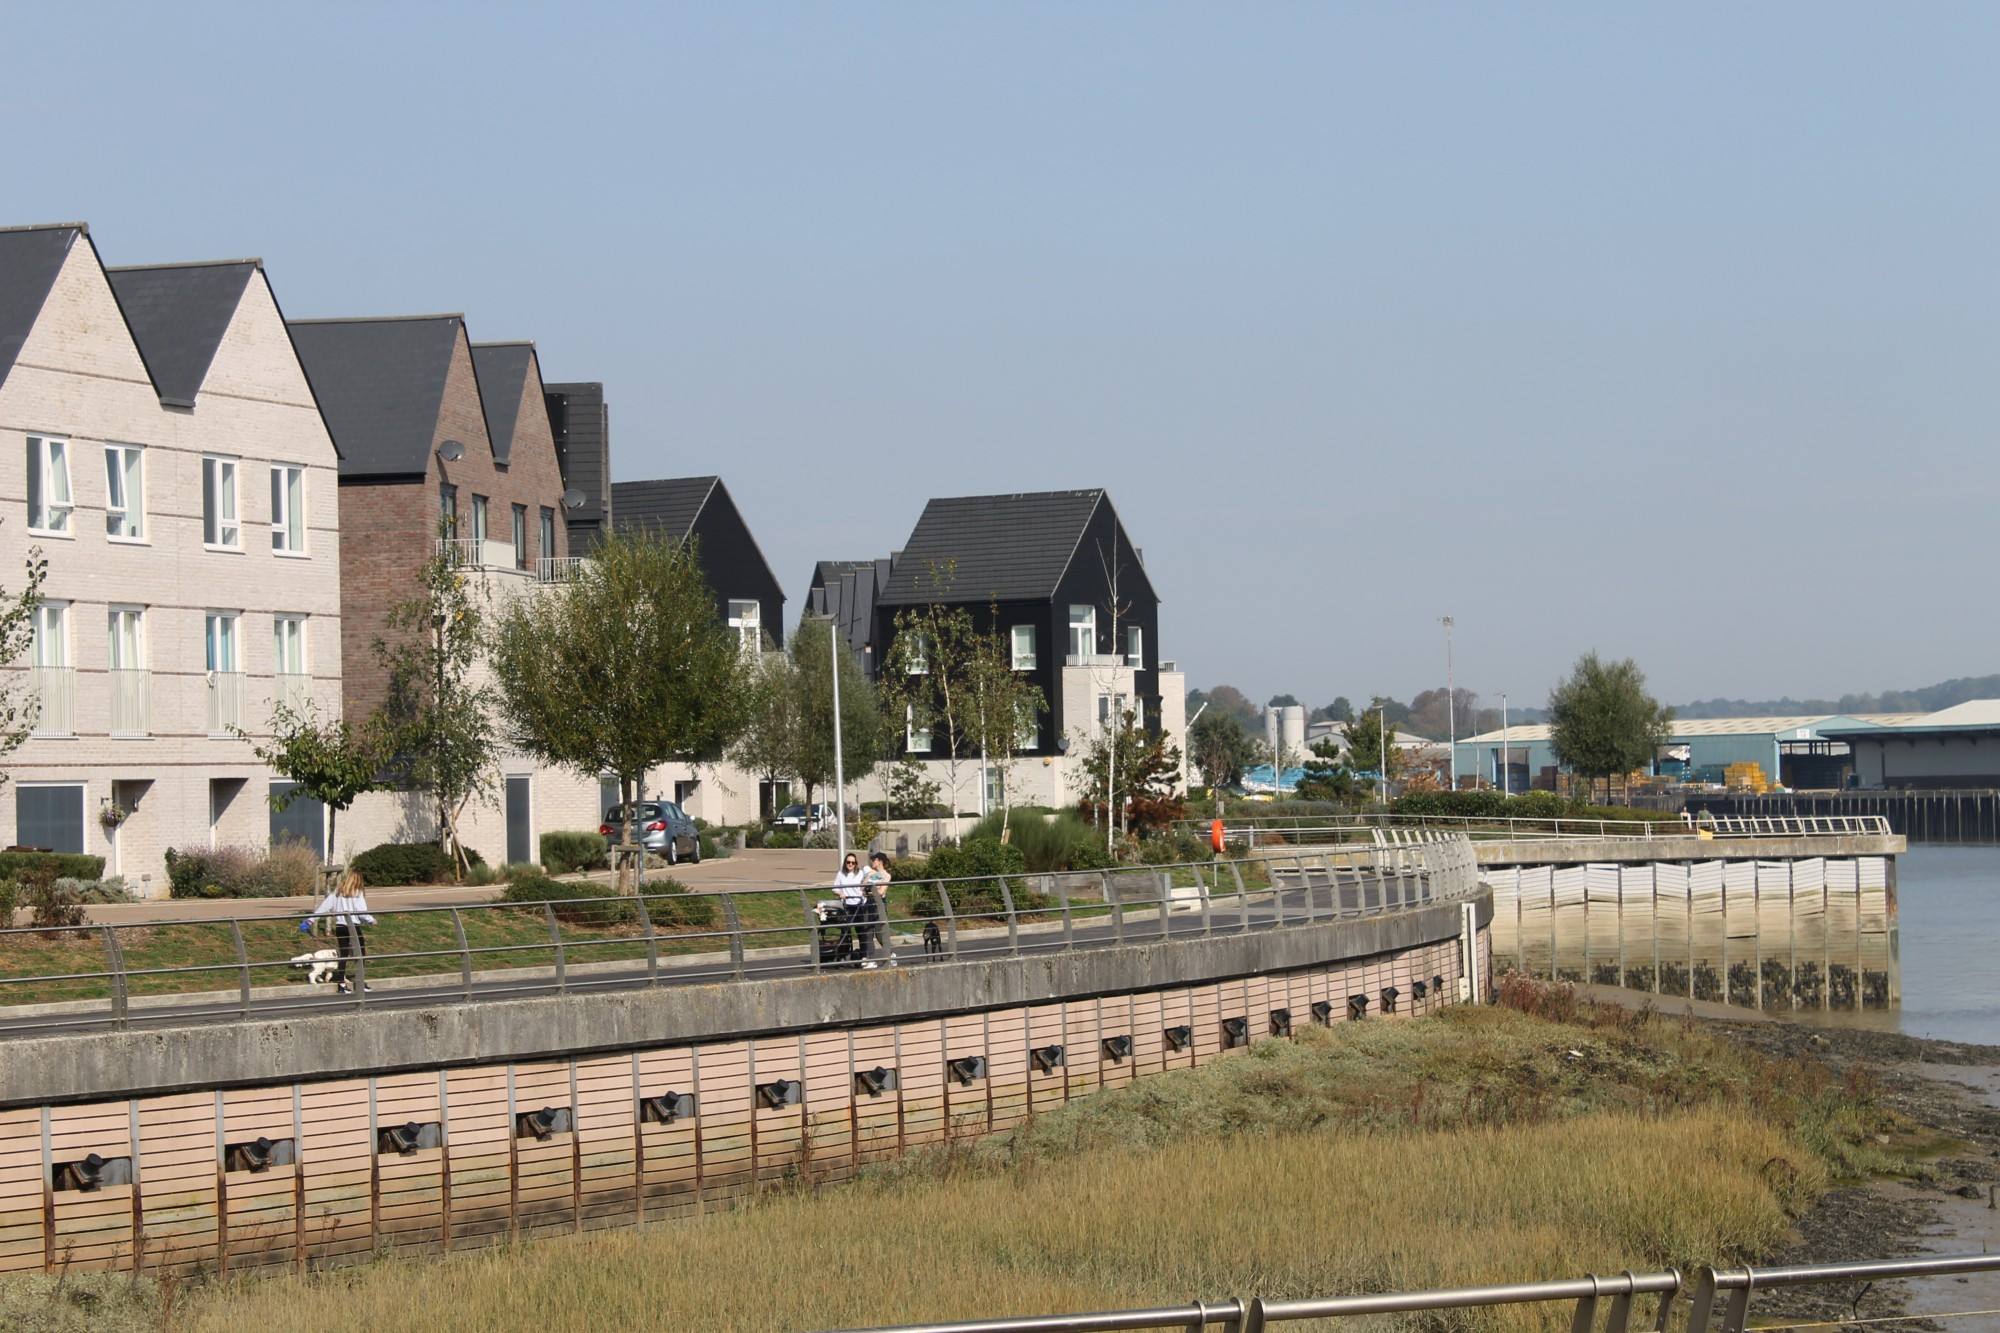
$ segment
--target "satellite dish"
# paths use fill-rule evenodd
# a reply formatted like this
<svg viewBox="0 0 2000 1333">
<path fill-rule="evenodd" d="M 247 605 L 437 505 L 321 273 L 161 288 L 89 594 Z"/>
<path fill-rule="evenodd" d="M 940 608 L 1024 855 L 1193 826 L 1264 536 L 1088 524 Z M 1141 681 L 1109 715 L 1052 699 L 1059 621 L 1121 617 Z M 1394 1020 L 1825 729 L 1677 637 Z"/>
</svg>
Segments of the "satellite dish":
<svg viewBox="0 0 2000 1333">
<path fill-rule="evenodd" d="M 570 488 L 565 490 L 562 496 L 562 503 L 565 508 L 572 510 L 580 508 L 585 502 L 587 497 L 582 490 L 575 488 Z"/>
<path fill-rule="evenodd" d="M 448 462 L 455 462 L 461 460 L 466 455 L 466 446 L 461 442 L 454 439 L 443 441 L 437 448 L 437 453 L 442 460 Z"/>
</svg>

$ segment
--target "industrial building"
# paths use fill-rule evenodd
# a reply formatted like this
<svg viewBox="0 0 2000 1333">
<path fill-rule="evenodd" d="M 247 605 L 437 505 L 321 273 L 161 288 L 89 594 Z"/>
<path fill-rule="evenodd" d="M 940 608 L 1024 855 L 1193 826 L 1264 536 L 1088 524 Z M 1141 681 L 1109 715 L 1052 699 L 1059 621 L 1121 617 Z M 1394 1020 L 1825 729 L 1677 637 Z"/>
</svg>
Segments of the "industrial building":
<svg viewBox="0 0 2000 1333">
<path fill-rule="evenodd" d="M 1972 700 L 1935 713 L 1897 719 L 1894 725 L 1830 728 L 1827 739 L 1848 745 L 1853 753 L 1853 786 L 1866 789 L 1951 789 L 2000 788 L 2000 700 Z"/>
</svg>

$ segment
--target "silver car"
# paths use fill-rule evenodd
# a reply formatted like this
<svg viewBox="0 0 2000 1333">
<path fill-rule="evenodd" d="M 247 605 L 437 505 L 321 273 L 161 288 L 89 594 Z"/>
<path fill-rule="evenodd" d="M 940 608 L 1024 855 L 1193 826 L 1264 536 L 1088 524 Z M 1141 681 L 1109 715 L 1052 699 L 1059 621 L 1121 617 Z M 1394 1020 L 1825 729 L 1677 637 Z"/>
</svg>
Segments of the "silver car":
<svg viewBox="0 0 2000 1333">
<path fill-rule="evenodd" d="M 635 839 L 646 851 L 662 858 L 670 865 L 685 859 L 691 863 L 699 863 L 701 859 L 700 835 L 693 820 L 679 805 L 664 801 L 634 802 L 630 807 Z M 623 839 L 627 806 L 618 805 L 605 812 L 599 832 L 614 844 Z"/>
</svg>

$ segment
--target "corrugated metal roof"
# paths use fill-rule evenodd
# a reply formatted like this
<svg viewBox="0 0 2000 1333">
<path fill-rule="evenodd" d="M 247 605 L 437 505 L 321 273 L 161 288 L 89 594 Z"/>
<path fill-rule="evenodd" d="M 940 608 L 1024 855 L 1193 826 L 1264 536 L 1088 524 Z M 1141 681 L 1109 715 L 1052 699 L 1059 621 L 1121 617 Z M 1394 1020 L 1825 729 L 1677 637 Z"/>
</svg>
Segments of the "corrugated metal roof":
<svg viewBox="0 0 2000 1333">
<path fill-rule="evenodd" d="M 456 313 L 430 316 L 290 321 L 288 326 L 301 361 L 341 458 L 341 476 L 421 475 L 427 471 L 462 317 Z"/>
<path fill-rule="evenodd" d="M 262 265 L 251 259 L 111 268 L 105 272 L 162 403 L 192 408 L 219 346 L 239 306 L 252 274 Z"/>
<path fill-rule="evenodd" d="M 1814 730 L 1824 723 L 1871 722 L 1874 718 L 1853 718 L 1843 715 L 1814 714 L 1808 715 L 1692 719 L 1675 719 L 1670 726 L 1670 741 L 1701 737 L 1773 735 L 1803 729 Z M 1551 729 L 1547 724 L 1517 724 L 1505 729 L 1508 743 L 1547 740 Z M 1479 735 L 1463 738 L 1461 743 L 1480 742 L 1500 743 L 1503 732 L 1494 730 Z"/>
<path fill-rule="evenodd" d="M 81 223 L 0 229 L 0 384 L 4 384 L 74 243 L 88 231 Z"/>
</svg>

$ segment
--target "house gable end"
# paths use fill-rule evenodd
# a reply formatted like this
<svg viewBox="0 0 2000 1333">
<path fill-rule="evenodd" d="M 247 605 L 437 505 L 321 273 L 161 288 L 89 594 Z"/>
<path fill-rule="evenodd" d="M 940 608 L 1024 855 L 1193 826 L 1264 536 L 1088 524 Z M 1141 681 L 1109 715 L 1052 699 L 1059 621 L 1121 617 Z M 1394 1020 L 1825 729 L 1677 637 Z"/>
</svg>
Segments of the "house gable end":
<svg viewBox="0 0 2000 1333">
<path fill-rule="evenodd" d="M 32 333 L 78 238 L 85 234 L 81 225 L 0 229 L 0 387 L 4 385 L 16 359 Z"/>
</svg>

